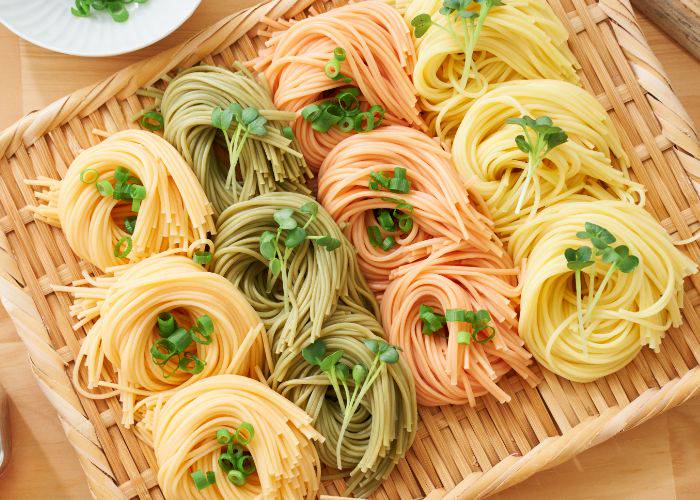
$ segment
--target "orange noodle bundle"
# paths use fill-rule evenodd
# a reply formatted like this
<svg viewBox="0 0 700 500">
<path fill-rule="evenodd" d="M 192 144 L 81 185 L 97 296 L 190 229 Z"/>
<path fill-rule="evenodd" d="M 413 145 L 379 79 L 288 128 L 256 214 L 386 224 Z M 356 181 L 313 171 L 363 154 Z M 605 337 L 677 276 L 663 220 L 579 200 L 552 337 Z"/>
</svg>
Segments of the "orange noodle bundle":
<svg viewBox="0 0 700 500">
<path fill-rule="evenodd" d="M 328 155 L 319 172 L 318 199 L 341 227 L 345 226 L 345 234 L 357 250 L 360 266 L 373 292 L 381 292 L 388 286 L 391 272 L 400 266 L 424 258 L 435 249 L 456 242 L 467 242 L 469 246 L 482 252 L 503 255 L 503 250 L 491 227 L 491 221 L 475 208 L 467 193 L 468 183 L 460 179 L 450 160 L 450 155 L 442 149 L 438 143 L 419 131 L 404 126 L 391 126 L 347 138 Z M 374 211 L 384 209 L 394 210 L 404 201 L 413 222 L 410 231 L 393 235 L 397 245 L 388 250 L 373 245 L 368 234 L 368 228 L 377 225 Z M 368 187 L 373 175 L 393 176 L 396 168 L 404 168 L 411 186 L 409 191 L 404 194 Z M 382 231 L 382 240 L 387 235 Z"/>
<path fill-rule="evenodd" d="M 439 143 L 419 131 L 404 126 L 388 126 L 363 135 L 346 138 L 331 151 L 319 170 L 318 198 L 358 250 L 358 261 L 372 289 L 380 295 L 382 319 L 391 342 L 401 346 L 416 378 L 416 388 L 419 404 L 430 405 L 474 403 L 477 396 L 490 393 L 503 402 L 510 397 L 497 385 L 497 381 L 512 368 L 532 383 L 534 376 L 527 368 L 531 358 L 517 334 L 517 302 L 520 291 L 516 281 L 517 272 L 494 232 L 482 200 L 476 197 L 470 200 L 469 183 L 460 179 L 450 159 Z M 488 321 L 479 324 L 468 321 L 450 321 L 446 316 L 455 314 L 456 309 L 470 318 L 481 310 L 481 319 L 488 312 Z M 425 330 L 426 320 L 432 320 L 434 328 Z"/>
<path fill-rule="evenodd" d="M 416 107 L 417 102 L 416 91 L 410 78 L 415 60 L 415 49 L 409 28 L 397 10 L 382 2 L 370 0 L 347 5 L 289 25 L 288 29 L 273 34 L 267 44 L 267 48 L 255 62 L 255 69 L 264 71 L 272 89 L 275 106 L 282 110 L 300 111 L 308 105 L 320 103 L 338 89 L 350 86 L 359 87 L 361 106 L 364 111 L 373 105 L 381 106 L 385 113 L 384 122 L 423 126 Z M 348 134 L 334 127 L 326 132 L 315 132 L 311 123 L 298 117 L 293 128 L 307 162 L 317 169 L 330 150 Z M 345 59 L 340 62 L 340 73 L 347 78 L 331 79 L 324 71 L 325 64 L 334 59 L 334 52 L 338 47 L 345 52 Z"/>
<path fill-rule="evenodd" d="M 391 341 L 403 349 L 405 358 L 413 368 L 418 403 L 427 406 L 468 403 L 474 407 L 476 397 L 490 393 L 502 403 L 510 401 L 510 397 L 496 382 L 512 368 L 534 387 L 537 378 L 528 368 L 531 358 L 518 335 L 517 315 L 513 305 L 520 293 L 519 287 L 514 286 L 516 270 L 502 267 L 502 259 L 492 255 L 457 249 L 458 244 L 433 253 L 428 259 L 400 269 L 403 274 L 392 282 L 385 292 L 381 304 L 382 319 Z M 448 310 L 487 311 L 490 318 L 489 333 L 478 334 L 464 321 L 447 321 L 440 330 L 427 335 L 424 331 L 421 312 L 424 307 L 432 308 L 434 314 L 446 316 Z M 459 336 L 462 331 L 470 335 Z"/>
</svg>

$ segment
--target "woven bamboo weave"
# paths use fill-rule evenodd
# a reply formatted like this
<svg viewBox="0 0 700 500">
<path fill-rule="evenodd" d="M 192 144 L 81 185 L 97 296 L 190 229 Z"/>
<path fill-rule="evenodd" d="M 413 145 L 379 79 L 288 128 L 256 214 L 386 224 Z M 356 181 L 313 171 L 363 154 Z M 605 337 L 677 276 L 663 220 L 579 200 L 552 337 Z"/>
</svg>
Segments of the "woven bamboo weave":
<svg viewBox="0 0 700 500">
<path fill-rule="evenodd" d="M 346 2 L 275 0 L 225 18 L 181 45 L 122 70 L 106 80 L 62 98 L 41 111 L 31 113 L 0 134 L 0 298 L 25 343 L 38 384 L 57 411 L 68 438 L 76 450 L 93 494 L 98 498 L 163 498 L 156 481 L 156 463 L 152 450 L 116 422 L 119 411 L 117 400 L 94 401 L 77 395 L 68 376 L 85 330 L 72 331 L 68 295 L 53 293 L 49 284 L 67 284 L 91 267 L 75 258 L 60 230 L 34 221 L 27 206 L 37 203 L 23 179 L 44 175 L 60 179 L 79 151 L 101 140 L 90 132 L 95 128 L 111 132 L 135 126 L 128 118 L 148 103 L 134 91 L 157 82 L 164 73 L 203 62 L 225 66 L 253 57 L 266 38 L 259 36 L 263 18 L 304 18 Z M 414 446 L 376 494 L 376 498 L 473 498 L 496 493 L 689 399 L 700 390 L 700 275 L 687 280 L 683 325 L 668 334 L 658 355 L 646 349 L 624 370 L 590 384 L 574 384 L 541 369 L 542 382 L 534 389 L 512 377 L 503 381 L 504 388 L 515 397 L 503 406 L 490 397 L 480 398 L 477 407 L 419 408 L 421 423 Z M 571 33 L 570 47 L 582 65 L 583 85 L 595 95 L 613 118 L 632 161 L 633 176 L 648 188 L 648 208 L 675 239 L 687 239 L 700 229 L 700 147 L 693 124 L 672 90 L 667 77 L 642 34 L 627 0 L 548 0 Z M 325 483 L 321 492 L 331 498 L 342 493 L 342 482 Z M 696 243 L 683 247 L 696 262 L 700 262 L 700 246 Z"/>
</svg>

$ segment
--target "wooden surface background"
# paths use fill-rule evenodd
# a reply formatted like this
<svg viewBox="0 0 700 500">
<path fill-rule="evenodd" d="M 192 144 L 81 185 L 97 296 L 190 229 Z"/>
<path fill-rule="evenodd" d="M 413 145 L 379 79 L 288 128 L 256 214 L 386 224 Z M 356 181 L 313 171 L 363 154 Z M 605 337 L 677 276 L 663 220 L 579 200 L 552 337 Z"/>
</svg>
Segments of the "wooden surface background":
<svg viewBox="0 0 700 500">
<path fill-rule="evenodd" d="M 569 500 L 584 499 L 690 499 L 700 497 L 700 397 L 580 455 L 577 459 L 536 475 L 525 482 L 499 495 L 498 499 L 532 499 L 565 498 Z M 51 406 L 41 393 L 29 369 L 26 352 L 6 314 L 0 310 L 0 382 L 10 395 L 13 449 L 10 465 L 0 481 L 0 498 L 17 500 L 43 498 L 58 499 L 80 499 L 89 497 L 82 471 Z M 132 62 L 146 57 L 185 40 L 197 31 L 213 23 L 238 8 L 253 4 L 255 0 L 204 0 L 195 15 L 172 35 L 152 47 L 128 55 L 104 59 L 79 58 L 52 53 L 21 40 L 0 25 L 0 131 L 30 110 L 39 109 L 77 88 L 97 81 Z M 669 73 L 676 92 L 696 123 L 700 125 L 700 63 L 641 16 L 642 27 L 652 47 Z"/>
</svg>

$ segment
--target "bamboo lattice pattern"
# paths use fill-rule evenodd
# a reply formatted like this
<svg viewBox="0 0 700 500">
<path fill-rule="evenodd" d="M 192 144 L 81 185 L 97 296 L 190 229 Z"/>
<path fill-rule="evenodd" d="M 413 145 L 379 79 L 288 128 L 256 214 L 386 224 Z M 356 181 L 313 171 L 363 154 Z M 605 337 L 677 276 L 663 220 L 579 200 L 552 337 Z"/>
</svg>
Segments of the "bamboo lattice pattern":
<svg viewBox="0 0 700 500">
<path fill-rule="evenodd" d="M 72 330 L 68 295 L 53 293 L 49 284 L 67 284 L 92 267 L 76 258 L 59 230 L 34 221 L 27 206 L 36 204 L 32 191 L 22 180 L 40 175 L 60 178 L 79 151 L 100 141 L 90 131 L 96 128 L 111 132 L 135 126 L 128 118 L 148 103 L 134 92 L 157 81 L 165 72 L 203 62 L 231 67 L 235 60 L 252 58 L 265 39 L 259 35 L 261 18 L 301 18 L 321 12 L 345 2 L 275 0 L 230 16 L 202 32 L 184 44 L 122 70 L 103 82 L 81 90 L 23 118 L 0 135 L 0 297 L 29 351 L 31 364 L 39 385 L 54 406 L 85 471 L 91 489 L 97 498 L 163 498 L 156 481 L 156 464 L 153 452 L 114 420 L 119 413 L 117 400 L 94 401 L 77 395 L 68 377 L 86 329 Z M 514 377 L 505 379 L 502 386 L 515 397 L 509 404 L 500 405 L 491 397 L 482 397 L 476 407 L 420 408 L 421 425 L 414 446 L 376 494 L 376 498 L 469 498 L 492 494 L 563 461 L 692 397 L 700 388 L 700 275 L 687 280 L 683 326 L 669 332 L 658 356 L 646 348 L 626 369 L 590 384 L 575 384 L 540 369 L 543 380 L 535 390 Z M 648 207 L 675 239 L 687 238 L 700 229 L 700 149 L 693 124 L 674 94 L 666 76 L 639 29 L 628 0 L 548 0 L 571 33 L 570 47 L 582 65 L 583 85 L 596 96 L 613 118 L 632 161 L 633 176 L 648 188 Z M 331 496 L 342 492 L 342 482 L 325 483 L 323 492 Z M 700 246 L 696 243 L 684 247 L 691 257 L 700 263 Z"/>
</svg>

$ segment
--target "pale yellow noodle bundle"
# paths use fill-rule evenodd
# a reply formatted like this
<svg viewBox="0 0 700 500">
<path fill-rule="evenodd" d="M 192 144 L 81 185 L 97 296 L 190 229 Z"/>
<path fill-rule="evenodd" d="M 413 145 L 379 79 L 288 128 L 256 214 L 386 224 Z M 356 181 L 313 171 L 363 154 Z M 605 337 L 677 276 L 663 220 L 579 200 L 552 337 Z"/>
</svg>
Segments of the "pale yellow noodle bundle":
<svg viewBox="0 0 700 500">
<path fill-rule="evenodd" d="M 78 256 L 103 270 L 108 267 L 141 260 L 155 253 L 174 248 L 188 249 L 191 244 L 207 238 L 207 233 L 215 233 L 212 207 L 190 167 L 170 144 L 154 133 L 137 130 L 126 130 L 114 134 L 99 144 L 83 151 L 73 162 L 62 180 L 43 178 L 27 182 L 31 185 L 49 189 L 35 194 L 42 204 L 32 208 L 37 219 L 62 228 L 70 246 Z M 84 179 L 92 179 L 96 172 L 100 180 L 114 181 L 114 171 L 120 166 L 128 169 L 146 189 L 146 195 L 138 212 L 133 234 L 126 233 L 123 224 L 124 218 L 129 215 L 131 202 L 118 201 L 111 196 L 101 196 L 94 182 L 88 183 L 80 179 L 84 171 Z M 133 247 L 125 258 L 115 256 L 115 243 L 130 236 Z"/>
<path fill-rule="evenodd" d="M 103 398 L 119 394 L 123 407 L 123 424 L 128 427 L 132 423 L 137 400 L 143 397 L 185 386 L 212 375 L 227 373 L 249 375 L 263 362 L 265 331 L 260 319 L 241 293 L 225 278 L 205 270 L 186 256 L 162 254 L 153 256 L 138 263 L 110 269 L 111 275 L 77 281 L 72 287 L 55 286 L 53 290 L 71 293 L 76 299 L 70 313 L 79 320 L 76 329 L 94 319 L 99 318 L 89 330 L 75 363 L 74 382 L 79 391 L 88 397 Z M 171 358 L 164 367 L 156 365 L 149 351 L 159 336 L 157 325 L 158 314 L 171 312 L 183 328 L 188 329 L 201 315 L 209 315 L 214 327 L 211 344 L 206 345 L 193 342 L 186 350 L 205 362 L 204 370 L 194 375 L 176 369 L 178 360 Z M 105 361 L 116 371 L 117 384 L 105 381 Z M 83 361 L 87 370 L 87 391 L 80 388 L 79 372 Z M 88 391 L 99 387 L 107 387 L 115 390 L 108 393 L 93 393 Z"/>
<path fill-rule="evenodd" d="M 696 264 L 673 246 L 672 241 L 660 224 L 648 213 L 638 206 L 617 201 L 571 202 L 544 210 L 535 219 L 524 224 L 514 233 L 509 246 L 517 262 L 526 257 L 527 261 L 521 281 L 522 291 L 519 332 L 530 351 L 540 363 L 559 375 L 576 382 L 589 382 L 619 370 L 631 361 L 645 344 L 657 352 L 667 329 L 682 323 L 681 309 L 683 302 L 683 279 L 697 271 Z M 614 246 L 626 245 L 639 260 L 639 266 L 629 273 L 614 272 L 596 306 L 585 323 L 585 336 L 581 335 L 578 326 L 574 272 L 568 269 L 564 253 L 566 249 L 589 245 L 591 241 L 579 239 L 575 234 L 583 229 L 587 221 L 609 230 L 618 239 Z M 610 266 L 598 260 L 596 264 L 582 270 L 584 315 L 592 294 L 591 289 L 599 285 Z"/>
<path fill-rule="evenodd" d="M 265 385 L 249 378 L 233 375 L 219 375 L 207 378 L 177 391 L 171 397 L 154 396 L 144 401 L 147 411 L 144 418 L 137 426 L 140 437 L 153 446 L 158 464 L 158 482 L 166 499 L 206 498 L 247 499 L 260 498 L 277 500 L 315 498 L 320 484 L 320 462 L 312 440 L 323 441 L 323 437 L 311 426 L 311 418 L 305 412 Z M 230 431 L 236 429 L 244 422 L 251 424 L 255 434 L 246 447 L 253 458 L 257 471 L 248 477 L 245 485 L 237 486 L 230 482 L 218 464 L 222 447 L 216 440 L 216 432 L 224 427 Z M 203 472 L 214 471 L 216 483 L 198 491 L 189 474 L 198 470 Z"/>
<path fill-rule="evenodd" d="M 491 84 L 516 79 L 532 79 L 543 78 L 563 80 L 575 83 L 579 81 L 576 70 L 579 66 L 567 45 L 569 33 L 545 0 L 504 0 L 505 5 L 493 7 L 489 13 L 476 43 L 473 57 L 478 73 L 468 80 L 462 78 L 465 62 L 464 49 L 450 33 L 436 27 L 431 27 L 424 36 L 416 41 L 417 60 L 413 73 L 413 80 L 420 97 L 420 107 L 426 112 L 426 120 L 433 131 L 443 139 L 449 142 L 472 101 L 487 91 Z M 410 22 L 416 15 L 424 13 L 431 15 L 433 21 L 447 28 L 452 27 L 459 38 L 463 32 L 463 27 L 452 14 L 450 23 L 444 15 L 438 12 L 442 4 L 442 0 L 397 0 L 397 6 L 405 13 L 405 19 Z M 478 13 L 479 3 L 473 2 L 471 9 Z"/>
<path fill-rule="evenodd" d="M 526 220 L 535 216 L 538 210 L 567 201 L 594 201 L 600 199 L 614 199 L 643 204 L 644 198 L 644 187 L 630 180 L 627 169 L 628 161 L 612 120 L 592 94 L 572 84 L 555 80 L 512 81 L 497 85 L 473 103 L 459 126 L 452 147 L 454 163 L 462 177 L 473 182 L 474 189 L 484 197 L 494 220 L 496 232 L 503 238 L 507 238 Z M 519 215 L 515 211 L 528 162 L 528 155 L 517 148 L 515 137 L 524 133 L 520 126 L 506 123 L 509 118 L 518 118 L 524 115 L 535 118 L 546 116 L 567 133 L 569 141 L 551 150 L 536 170 Z M 612 165 L 613 157 L 618 159 L 619 168 Z"/>
</svg>

